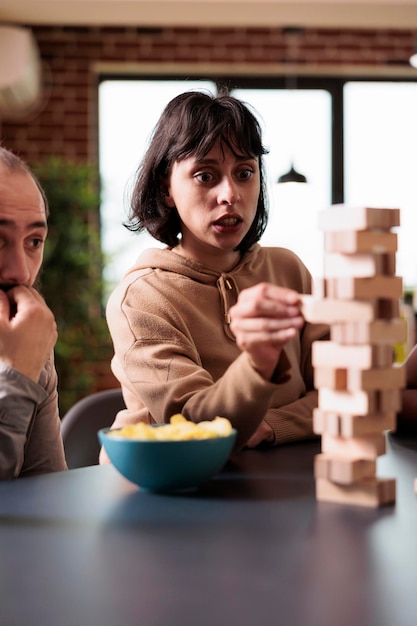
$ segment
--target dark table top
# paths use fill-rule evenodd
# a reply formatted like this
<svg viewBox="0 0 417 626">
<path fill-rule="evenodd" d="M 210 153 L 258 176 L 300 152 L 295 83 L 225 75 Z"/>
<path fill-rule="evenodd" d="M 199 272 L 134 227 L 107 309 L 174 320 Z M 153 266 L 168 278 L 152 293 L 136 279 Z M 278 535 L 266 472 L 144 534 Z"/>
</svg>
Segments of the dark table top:
<svg viewBox="0 0 417 626">
<path fill-rule="evenodd" d="M 397 478 L 397 504 L 377 509 L 315 502 L 313 460 L 320 447 L 317 441 L 264 450 L 244 451 L 237 455 L 218 476 L 196 492 L 186 495 L 159 495 L 143 492 L 120 476 L 112 466 L 93 467 L 0 483 L 0 625 L 5 626 L 221 626 L 278 625 L 293 626 L 417 626 L 417 499 L 412 486 L 417 475 L 417 441 L 388 437 L 388 453 L 378 460 L 378 475 Z"/>
</svg>

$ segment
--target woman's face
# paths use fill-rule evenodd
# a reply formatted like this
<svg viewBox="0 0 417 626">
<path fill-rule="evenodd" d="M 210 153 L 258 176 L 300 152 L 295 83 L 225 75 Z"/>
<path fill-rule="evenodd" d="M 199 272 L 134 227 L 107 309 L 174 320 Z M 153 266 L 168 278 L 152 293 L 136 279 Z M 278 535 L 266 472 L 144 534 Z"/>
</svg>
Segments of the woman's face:
<svg viewBox="0 0 417 626">
<path fill-rule="evenodd" d="M 182 239 L 177 251 L 183 255 L 220 270 L 230 269 L 238 261 L 240 254 L 236 249 L 249 230 L 255 217 L 260 191 L 260 180 L 259 159 L 245 156 L 237 156 L 224 144 L 216 143 L 210 151 L 200 160 L 193 157 L 174 162 L 168 183 L 167 206 L 176 208 L 181 221 Z"/>
</svg>

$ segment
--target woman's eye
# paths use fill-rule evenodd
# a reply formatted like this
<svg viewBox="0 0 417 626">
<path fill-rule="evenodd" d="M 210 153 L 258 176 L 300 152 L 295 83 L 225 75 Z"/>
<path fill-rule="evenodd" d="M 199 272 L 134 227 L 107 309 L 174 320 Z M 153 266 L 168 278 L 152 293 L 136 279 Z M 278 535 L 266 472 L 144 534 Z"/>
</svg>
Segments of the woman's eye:
<svg viewBox="0 0 417 626">
<path fill-rule="evenodd" d="M 208 172 L 199 172 L 201 173 L 197 173 L 195 176 L 198 180 L 204 183 L 210 182 L 213 178 L 212 174 L 211 174 Z"/>
<path fill-rule="evenodd" d="M 240 179 L 245 180 L 249 179 L 253 174 L 254 173 L 253 170 L 249 169 L 239 170 L 238 176 Z"/>
</svg>

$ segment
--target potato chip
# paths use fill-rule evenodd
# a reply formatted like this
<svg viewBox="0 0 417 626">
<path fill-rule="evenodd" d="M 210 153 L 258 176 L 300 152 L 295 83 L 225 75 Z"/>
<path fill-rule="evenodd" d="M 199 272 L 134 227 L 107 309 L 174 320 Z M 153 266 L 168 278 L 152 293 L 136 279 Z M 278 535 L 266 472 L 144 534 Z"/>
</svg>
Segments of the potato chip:
<svg viewBox="0 0 417 626">
<path fill-rule="evenodd" d="M 174 414 L 170 419 L 170 423 L 173 424 L 183 423 L 187 421 L 185 417 L 181 414 Z"/>
<path fill-rule="evenodd" d="M 232 426 L 229 420 L 225 418 L 217 416 L 211 421 L 203 421 L 199 423 L 195 423 L 186 419 L 182 414 L 175 414 L 170 419 L 170 423 L 155 427 L 143 422 L 126 426 L 107 433 L 112 436 L 138 440 L 179 441 L 195 439 L 203 439 L 229 436 L 232 431 Z"/>
</svg>

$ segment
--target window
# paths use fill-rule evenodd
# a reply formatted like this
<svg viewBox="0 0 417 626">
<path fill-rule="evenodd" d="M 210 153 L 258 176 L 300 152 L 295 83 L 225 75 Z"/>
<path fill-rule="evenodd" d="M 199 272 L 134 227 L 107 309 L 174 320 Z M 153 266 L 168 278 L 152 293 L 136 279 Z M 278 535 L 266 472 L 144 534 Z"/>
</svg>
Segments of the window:
<svg viewBox="0 0 417 626">
<path fill-rule="evenodd" d="M 263 129 L 265 146 L 270 150 L 265 159 L 269 186 L 270 214 L 269 223 L 261 243 L 265 245 L 279 245 L 292 248 L 308 266 L 313 274 L 320 275 L 322 266 L 322 244 L 321 235 L 316 228 L 318 211 L 330 204 L 331 154 L 331 105 L 329 93 L 322 90 L 234 89 L 232 94 L 248 103 L 254 108 Z M 110 290 L 133 263 L 142 250 L 148 247 L 161 245 L 146 233 L 132 233 L 122 226 L 127 217 L 129 186 L 146 147 L 149 136 L 163 109 L 172 97 L 189 89 L 204 89 L 216 94 L 216 84 L 212 81 L 160 80 L 156 81 L 140 80 L 135 81 L 105 80 L 99 86 L 99 150 L 102 191 L 101 219 L 102 223 L 102 243 L 106 258 L 105 279 Z M 288 170 L 292 163 L 308 177 L 308 186 L 276 185 L 277 177 Z"/>
<path fill-rule="evenodd" d="M 397 207 L 401 208 L 401 222 L 397 260 L 397 274 L 403 276 L 405 286 L 411 288 L 417 286 L 417 247 L 414 242 L 417 225 L 417 193 L 415 147 L 417 140 L 417 84 L 413 81 L 356 80 L 313 78 L 298 79 L 298 90 L 285 89 L 284 78 L 226 78 L 222 84 L 234 85 L 230 92 L 254 107 L 264 131 L 264 141 L 270 151 L 266 158 L 270 203 L 270 220 L 261 242 L 265 245 L 281 245 L 292 248 L 307 265 L 314 276 L 322 275 L 322 234 L 317 227 L 317 213 L 334 202 L 344 201 L 348 204 Z M 99 141 L 100 172 L 103 188 L 101 214 L 104 251 L 108 258 L 104 275 L 110 290 L 145 247 L 161 245 L 146 234 L 132 233 L 122 226 L 127 217 L 129 187 L 146 145 L 149 136 L 163 108 L 172 97 L 189 89 L 201 89 L 216 92 L 216 80 L 187 80 L 170 78 L 154 80 L 102 80 L 99 90 Z M 276 184 L 277 177 L 287 171 L 293 161 L 296 169 L 307 176 L 308 185 Z"/>
<path fill-rule="evenodd" d="M 417 134 L 417 84 L 400 82 L 348 82 L 344 87 L 345 131 L 345 200 L 347 204 L 394 208 L 401 208 L 401 225 L 398 231 L 397 274 L 403 277 L 404 286 L 412 289 L 417 286 L 417 161 L 416 156 Z"/>
<path fill-rule="evenodd" d="M 105 80 L 99 85 L 99 147 L 100 175 L 102 186 L 101 216 L 102 230 L 102 246 L 107 260 L 104 270 L 104 277 L 109 290 L 118 282 L 143 249 L 162 245 L 145 233 L 132 233 L 123 226 L 128 214 L 128 196 L 133 177 L 145 151 L 149 137 L 159 117 L 169 100 L 186 90 L 195 89 L 215 91 L 215 85 L 213 81 L 151 80 Z"/>
<path fill-rule="evenodd" d="M 321 276 L 323 265 L 323 248 L 322 233 L 317 229 L 318 212 L 331 204 L 331 95 L 325 90 L 235 89 L 231 94 L 252 105 L 259 114 L 263 131 L 264 143 L 270 150 L 265 159 L 269 184 L 270 211 L 268 225 L 261 241 L 262 245 L 288 247 L 298 254 L 314 276 Z M 277 184 L 278 177 L 289 170 L 291 165 L 307 177 L 307 186 L 288 183 L 281 185 Z"/>
</svg>

